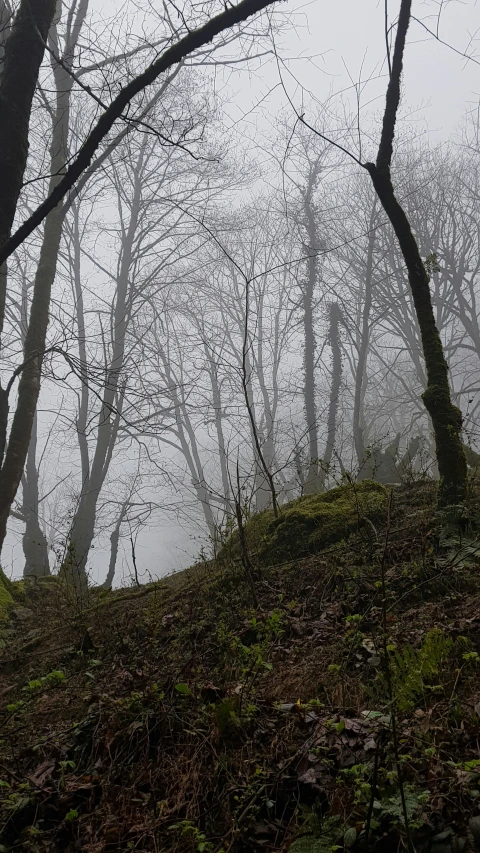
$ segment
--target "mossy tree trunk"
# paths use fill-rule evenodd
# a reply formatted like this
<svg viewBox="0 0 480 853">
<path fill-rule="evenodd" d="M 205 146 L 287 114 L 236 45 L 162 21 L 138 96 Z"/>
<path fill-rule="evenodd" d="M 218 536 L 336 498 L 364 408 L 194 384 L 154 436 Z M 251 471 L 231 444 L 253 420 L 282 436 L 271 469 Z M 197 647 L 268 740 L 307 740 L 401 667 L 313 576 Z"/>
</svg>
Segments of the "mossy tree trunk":
<svg viewBox="0 0 480 853">
<path fill-rule="evenodd" d="M 389 84 L 387 91 L 382 131 L 376 162 L 365 164 L 379 199 L 394 229 L 407 268 L 414 306 L 419 325 L 427 377 L 427 386 L 422 397 L 432 422 L 435 438 L 437 460 L 440 477 L 439 505 L 444 506 L 461 503 L 465 495 L 467 472 L 466 461 L 461 439 L 462 415 L 459 409 L 452 404 L 447 365 L 440 336 L 436 326 L 429 284 L 429 276 L 420 255 L 419 248 L 406 213 L 396 197 L 390 173 L 396 119 L 400 97 L 400 88 L 405 42 L 411 14 L 411 0 L 402 0 L 399 16 Z"/>
<path fill-rule="evenodd" d="M 7 619 L 7 610 L 10 605 L 13 604 L 12 587 L 12 583 L 6 576 L 1 567 L 0 568 L 0 624 Z"/>
</svg>

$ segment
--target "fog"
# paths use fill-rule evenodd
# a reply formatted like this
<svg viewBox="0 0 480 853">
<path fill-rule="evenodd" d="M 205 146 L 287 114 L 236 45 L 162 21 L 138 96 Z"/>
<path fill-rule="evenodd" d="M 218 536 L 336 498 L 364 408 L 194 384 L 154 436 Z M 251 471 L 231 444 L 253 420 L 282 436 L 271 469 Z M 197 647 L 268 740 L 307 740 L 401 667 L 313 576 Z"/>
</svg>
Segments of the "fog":
<svg viewBox="0 0 480 853">
<path fill-rule="evenodd" d="M 221 547 L 240 512 L 247 515 L 338 484 L 345 477 L 401 482 L 414 476 L 438 477 L 432 426 L 421 397 L 427 383 L 421 338 L 402 254 L 363 164 L 376 158 L 388 81 L 384 2 L 345 0 L 279 3 L 173 66 L 135 100 L 98 149 L 99 164 L 69 194 L 61 228 L 37 411 L 22 481 L 12 506 L 1 563 L 8 576 L 59 571 L 70 555 L 93 582 L 139 583 L 182 568 Z M 393 179 L 429 273 L 435 320 L 449 365 L 452 400 L 464 413 L 464 444 L 475 453 L 480 450 L 478 430 L 480 331 L 477 303 L 480 293 L 480 212 L 478 3 L 416 1 L 409 27 L 392 170 Z M 44 60 L 33 104 L 27 172 L 15 219 L 18 226 L 46 195 L 51 153 L 63 149 L 68 163 L 120 87 L 156 58 L 158 39 L 184 36 L 186 29 L 176 6 L 166 11 L 157 4 L 84 2 L 70 68 L 68 105 L 56 59 L 67 47 L 70 3 L 65 3 Z M 7 302 L 1 365 L 3 387 L 20 366 L 42 238 L 41 227 L 9 258 Z M 186 3 L 183 12 L 192 27 L 223 10 L 223 5 Z M 400 3 L 388 3 L 391 45 Z M 10 426 L 15 408 L 16 383 L 10 395 Z"/>
</svg>

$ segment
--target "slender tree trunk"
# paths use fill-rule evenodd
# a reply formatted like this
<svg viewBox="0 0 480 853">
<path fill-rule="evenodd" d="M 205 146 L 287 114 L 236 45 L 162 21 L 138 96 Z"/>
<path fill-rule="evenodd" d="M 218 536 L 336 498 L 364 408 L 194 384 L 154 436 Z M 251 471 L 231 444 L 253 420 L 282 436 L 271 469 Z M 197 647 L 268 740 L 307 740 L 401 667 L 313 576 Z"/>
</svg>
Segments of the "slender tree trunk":
<svg viewBox="0 0 480 853">
<path fill-rule="evenodd" d="M 217 527 L 211 504 L 211 495 L 205 477 L 194 430 L 185 405 L 183 401 L 177 409 L 178 414 L 177 423 L 178 432 L 183 452 L 192 476 L 192 482 L 201 505 L 211 540 L 215 543 L 217 538 Z M 188 442 L 186 441 L 185 431 L 188 436 Z M 180 416 L 180 407 L 182 411 L 182 419 Z"/>
<path fill-rule="evenodd" d="M 271 470 L 268 466 L 264 456 L 261 438 L 256 420 L 252 386 L 251 379 L 252 371 L 249 356 L 249 348 L 250 344 L 249 335 L 250 289 L 251 282 L 247 280 L 245 284 L 245 303 L 242 351 L 242 364 L 241 373 L 243 393 L 250 425 L 253 447 L 255 466 L 255 481 L 257 501 L 263 499 L 262 492 L 267 481 L 271 499 L 271 505 L 276 518 L 279 514 L 279 510 L 274 479 Z"/>
<path fill-rule="evenodd" d="M 357 367 L 355 374 L 353 420 L 353 437 L 356 455 L 359 466 L 364 462 L 366 450 L 363 417 L 363 403 L 365 396 L 367 358 L 370 340 L 370 317 L 372 302 L 373 255 L 374 251 L 375 233 L 373 229 L 374 209 L 370 218 L 365 279 L 365 286 L 362 315 L 361 333 Z"/>
<path fill-rule="evenodd" d="M 73 213 L 72 239 L 73 247 L 73 254 L 70 258 L 71 275 L 74 288 L 76 321 L 77 319 L 77 334 L 79 361 L 79 371 L 81 380 L 80 397 L 76 422 L 76 430 L 81 462 L 82 490 L 86 487 L 90 473 L 90 462 L 87 432 L 89 401 L 88 368 L 86 346 L 86 337 L 84 305 L 81 275 L 81 242 L 79 226 L 79 206 L 75 203 L 72 207 Z"/>
<path fill-rule="evenodd" d="M 35 412 L 25 468 L 22 478 L 22 492 L 23 496 L 21 516 L 25 526 L 22 542 L 25 560 L 24 569 L 24 577 L 42 577 L 50 575 L 47 540 L 40 525 L 38 513 L 39 507 L 39 491 L 38 472 L 36 462 L 38 419 L 37 413 Z M 20 313 L 20 330 L 23 347 L 25 342 L 25 336 L 28 324 L 28 283 L 26 277 L 23 278 Z"/>
<path fill-rule="evenodd" d="M 23 549 L 25 558 L 24 577 L 43 577 L 51 575 L 48 556 L 48 542 L 40 525 L 38 512 L 39 508 L 38 473 L 36 466 L 37 429 L 37 418 L 35 414 L 22 485 L 23 491 L 22 514 L 25 524 L 25 530 L 23 536 Z"/>
<path fill-rule="evenodd" d="M 256 373 L 263 401 L 263 427 L 262 452 L 268 470 L 272 472 L 276 469 L 274 429 L 274 418 L 265 376 L 263 357 L 264 341 L 263 312 L 263 292 L 259 296 L 258 305 L 257 322 Z M 257 509 L 261 511 L 273 505 L 269 481 L 263 476 L 260 482 L 260 486 L 257 492 Z"/>
<path fill-rule="evenodd" d="M 101 407 L 98 419 L 96 444 L 91 466 L 88 459 L 88 447 L 84 435 L 86 423 L 88 400 L 87 391 L 82 392 L 77 429 L 82 461 L 82 489 L 79 502 L 71 525 L 68 553 L 62 571 L 67 580 L 75 585 L 79 594 L 83 594 L 87 585 L 86 567 L 95 532 L 97 504 L 108 470 L 117 436 L 124 393 L 119 384 L 124 362 L 126 332 L 129 314 L 128 295 L 131 283 L 130 276 L 133 261 L 134 243 L 140 216 L 142 179 L 147 140 L 145 136 L 135 163 L 135 180 L 130 217 L 122 248 L 111 326 L 113 338 L 110 362 L 107 367 Z M 86 359 L 84 322 L 81 283 L 75 282 L 76 287 L 79 327 L 79 357 Z"/>
<path fill-rule="evenodd" d="M 322 468 L 319 474 L 319 489 L 323 490 L 334 453 L 337 424 L 337 417 L 342 377 L 342 364 L 339 328 L 342 316 L 338 303 L 331 303 L 329 311 L 329 339 L 332 352 L 332 375 L 327 423 L 327 434 L 325 450 L 322 462 Z"/>
<path fill-rule="evenodd" d="M 307 275 L 302 287 L 302 313 L 304 337 L 304 355 L 303 359 L 304 377 L 303 391 L 308 440 L 308 468 L 304 486 L 304 494 L 311 494 L 318 490 L 319 484 L 318 479 L 319 467 L 318 430 L 318 418 L 316 402 L 315 359 L 316 342 L 314 327 L 314 297 L 318 273 L 318 252 L 320 247 L 313 196 L 318 180 L 321 163 L 317 162 L 310 167 L 306 188 L 303 193 L 303 210 L 304 218 L 303 225 L 306 231 L 307 239 L 304 244 L 303 248 L 307 258 Z"/>
<path fill-rule="evenodd" d="M 398 22 L 390 81 L 388 86 L 382 132 L 376 163 L 366 163 L 365 167 L 369 173 L 378 196 L 396 234 L 407 269 L 416 314 L 420 330 L 428 384 L 422 396 L 426 408 L 431 418 L 435 437 L 436 453 L 440 477 L 439 505 L 445 506 L 461 503 L 465 495 L 467 471 L 466 461 L 461 439 L 462 419 L 461 411 L 452 404 L 447 365 L 440 336 L 436 326 L 429 285 L 429 277 L 420 255 L 419 248 L 404 210 L 396 198 L 390 172 L 396 119 L 400 96 L 400 87 L 405 43 L 411 12 L 411 0 L 402 0 Z"/>
<path fill-rule="evenodd" d="M 105 580 L 102 587 L 106 589 L 111 589 L 115 574 L 121 528 L 128 510 L 129 504 L 129 498 L 121 505 L 120 513 L 114 528 L 110 536 L 110 541 L 111 545 L 108 572 Z"/>
<path fill-rule="evenodd" d="M 204 347 L 209 367 L 208 369 L 212 391 L 212 401 L 214 410 L 215 426 L 217 435 L 223 492 L 226 507 L 230 507 L 230 500 L 231 496 L 228 469 L 228 463 L 225 440 L 222 421 L 222 408 L 220 386 L 218 379 L 218 375 L 217 366 L 205 340 Z"/>
<path fill-rule="evenodd" d="M 109 468 L 118 431 L 124 396 L 124 386 L 118 390 L 115 416 L 112 420 L 112 411 L 115 407 L 115 397 L 107 411 L 105 400 L 111 391 L 109 387 L 104 393 L 104 399 L 99 418 L 96 447 L 90 473 L 87 482 L 83 484 L 82 491 L 77 509 L 75 513 L 70 532 L 67 554 L 61 569 L 61 573 L 68 583 L 74 586 L 77 593 L 81 598 L 85 593 L 88 585 L 87 571 L 86 573 L 88 557 L 94 538 L 98 499 Z"/>
</svg>

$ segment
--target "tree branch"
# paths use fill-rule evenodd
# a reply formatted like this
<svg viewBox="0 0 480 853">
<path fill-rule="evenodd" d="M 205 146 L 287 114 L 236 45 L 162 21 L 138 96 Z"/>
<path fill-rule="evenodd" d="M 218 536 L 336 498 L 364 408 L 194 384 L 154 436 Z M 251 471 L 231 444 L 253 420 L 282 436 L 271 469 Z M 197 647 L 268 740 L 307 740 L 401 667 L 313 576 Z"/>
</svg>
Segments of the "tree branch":
<svg viewBox="0 0 480 853">
<path fill-rule="evenodd" d="M 4 244 L 0 250 L 0 266 L 42 222 L 51 210 L 55 208 L 89 166 L 96 151 L 116 121 L 121 117 L 124 110 L 135 96 L 156 81 L 159 76 L 198 48 L 213 40 L 214 37 L 226 29 L 240 23 L 270 5 L 277 0 L 242 0 L 235 7 L 228 7 L 201 27 L 188 33 L 185 37 L 169 48 L 142 73 L 125 86 L 111 103 L 92 130 L 64 175 L 47 198 Z"/>
</svg>

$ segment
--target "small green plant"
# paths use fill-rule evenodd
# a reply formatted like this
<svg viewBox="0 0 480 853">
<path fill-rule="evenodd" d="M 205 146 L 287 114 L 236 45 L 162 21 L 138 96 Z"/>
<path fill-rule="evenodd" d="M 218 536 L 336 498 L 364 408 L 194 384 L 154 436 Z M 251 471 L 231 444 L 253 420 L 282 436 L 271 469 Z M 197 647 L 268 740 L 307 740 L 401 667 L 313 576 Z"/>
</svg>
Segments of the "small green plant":
<svg viewBox="0 0 480 853">
<path fill-rule="evenodd" d="M 374 800 L 374 807 L 375 815 L 378 822 L 386 818 L 394 825 L 404 825 L 404 819 L 402 799 L 399 791 L 382 801 Z M 415 818 L 421 807 L 428 801 L 430 794 L 428 791 L 419 791 L 411 785 L 404 785 L 404 793 L 407 817 L 410 829 L 421 828 L 422 822 Z"/>
<path fill-rule="evenodd" d="M 340 846 L 334 844 L 332 845 L 327 839 L 317 838 L 311 836 L 305 836 L 294 841 L 289 848 L 289 853 L 331 853 L 334 851 L 341 850 Z"/>
<path fill-rule="evenodd" d="M 302 836 L 293 841 L 289 848 L 289 853 L 332 853 L 342 848 L 335 843 L 338 836 L 338 819 L 329 817 L 321 819 L 316 809 L 303 806 L 300 811 L 303 819 L 302 830 Z"/>
<path fill-rule="evenodd" d="M 74 821 L 74 820 L 78 819 L 79 815 L 78 811 L 75 809 L 70 809 L 65 816 L 65 821 L 70 822 Z"/>
<path fill-rule="evenodd" d="M 371 784 L 365 779 L 371 772 L 369 765 L 364 764 L 354 764 L 351 768 L 347 768 L 340 771 L 344 778 L 353 782 L 354 792 L 354 801 L 356 805 L 364 804 L 369 802 L 371 795 Z"/>
<path fill-rule="evenodd" d="M 463 653 L 462 658 L 465 662 L 478 663 L 480 662 L 480 655 L 475 651 L 470 651 L 470 652 Z"/>
<path fill-rule="evenodd" d="M 65 775 L 68 770 L 74 770 L 76 766 L 75 762 L 71 760 L 63 760 L 59 762 L 60 778 L 60 788 L 64 790 L 65 784 Z"/>
<path fill-rule="evenodd" d="M 18 701 L 10 704 L 6 706 L 6 711 L 7 709 L 8 713 L 14 714 L 22 710 L 25 706 L 25 702 L 20 700 Z"/>
<path fill-rule="evenodd" d="M 426 684 L 427 679 L 437 676 L 441 665 L 448 656 L 452 647 L 452 640 L 446 636 L 440 629 L 433 629 L 427 633 L 420 648 L 416 649 L 408 645 L 401 650 L 393 649 L 389 651 L 393 693 L 398 709 L 403 712 L 410 710 L 419 696 L 427 689 L 435 689 Z"/>
<path fill-rule="evenodd" d="M 66 677 L 64 672 L 59 670 L 54 670 L 47 674 L 37 679 L 31 680 L 23 689 L 23 691 L 33 693 L 44 687 L 57 685 L 63 682 Z"/>
<path fill-rule="evenodd" d="M 283 631 L 284 614 L 280 610 L 275 610 L 265 618 L 252 617 L 248 624 L 249 634 L 253 635 L 254 641 L 249 643 L 242 642 L 242 638 L 229 629 L 222 623 L 218 626 L 217 633 L 219 645 L 229 668 L 231 677 L 239 681 L 241 685 L 240 701 L 238 709 L 238 716 L 244 716 L 246 706 L 254 707 L 255 702 L 248 702 L 243 707 L 243 701 L 245 697 L 253 698 L 252 694 L 258 679 L 272 670 L 273 665 L 268 659 L 271 647 Z"/>
<path fill-rule="evenodd" d="M 182 837 L 186 837 L 191 839 L 198 853 L 213 853 L 214 849 L 214 845 L 208 841 L 206 835 L 198 829 L 192 821 L 184 820 L 179 823 L 169 826 L 169 831 L 177 831 Z M 224 853 L 226 852 L 222 849 L 217 852 L 220 853 Z"/>
<path fill-rule="evenodd" d="M 237 697 L 225 699 L 215 706 L 215 720 L 219 734 L 224 736 L 239 726 L 240 722 L 237 713 L 239 703 Z"/>
</svg>

